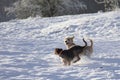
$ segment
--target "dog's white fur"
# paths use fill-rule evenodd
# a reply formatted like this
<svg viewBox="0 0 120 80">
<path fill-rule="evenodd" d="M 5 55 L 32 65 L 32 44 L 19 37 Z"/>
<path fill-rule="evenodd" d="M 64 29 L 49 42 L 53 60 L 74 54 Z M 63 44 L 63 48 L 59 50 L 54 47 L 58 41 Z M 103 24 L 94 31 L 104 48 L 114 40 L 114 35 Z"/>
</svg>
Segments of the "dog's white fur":
<svg viewBox="0 0 120 80">
<path fill-rule="evenodd" d="M 64 42 L 66 46 L 67 50 L 68 49 L 76 45 L 73 40 L 74 38 L 74 36 L 72 36 L 64 38 Z"/>
</svg>

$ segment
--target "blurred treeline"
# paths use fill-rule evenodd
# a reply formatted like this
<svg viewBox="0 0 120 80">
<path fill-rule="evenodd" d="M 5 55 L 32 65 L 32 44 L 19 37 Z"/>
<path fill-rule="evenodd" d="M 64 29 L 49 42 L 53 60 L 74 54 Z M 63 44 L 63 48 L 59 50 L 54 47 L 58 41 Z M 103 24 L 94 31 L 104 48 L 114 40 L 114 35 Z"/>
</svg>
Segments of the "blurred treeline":
<svg viewBox="0 0 120 80">
<path fill-rule="evenodd" d="M 102 12 L 111 11 L 119 8 L 120 6 L 120 0 L 0 0 L 0 22 L 2 21 L 6 21 L 12 19 L 17 19 L 15 18 L 22 19 L 32 16 L 30 17 L 34 17 L 39 16 L 44 17 L 51 17 L 55 16 L 70 15 L 80 14 L 87 13 L 95 13 L 100 11 Z"/>
</svg>

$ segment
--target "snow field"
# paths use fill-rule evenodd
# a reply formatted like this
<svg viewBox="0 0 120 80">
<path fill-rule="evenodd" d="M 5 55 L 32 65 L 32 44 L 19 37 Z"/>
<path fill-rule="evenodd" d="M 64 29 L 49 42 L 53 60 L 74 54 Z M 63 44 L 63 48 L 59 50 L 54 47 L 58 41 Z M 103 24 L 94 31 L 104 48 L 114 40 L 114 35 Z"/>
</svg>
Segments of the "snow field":
<svg viewBox="0 0 120 80">
<path fill-rule="evenodd" d="M 34 18 L 30 18 L 22 20 L 15 20 L 7 22 L 0 23 L 0 80 L 63 80 L 115 80 L 119 80 L 120 78 L 120 32 L 120 11 L 116 11 L 112 12 L 105 13 L 87 14 L 79 15 L 71 16 L 73 15 L 50 18 L 39 18 L 41 17 Z M 65 46 L 63 41 L 64 37 L 73 35 L 75 36 L 75 37 L 75 43 L 80 45 L 84 45 L 81 39 L 85 37 L 87 41 L 89 45 L 90 44 L 88 39 L 86 38 L 92 38 L 94 41 L 94 52 L 91 58 L 82 57 L 82 60 L 70 66 L 63 66 L 61 61 L 60 58 L 53 53 L 56 47 L 65 49 Z"/>
</svg>

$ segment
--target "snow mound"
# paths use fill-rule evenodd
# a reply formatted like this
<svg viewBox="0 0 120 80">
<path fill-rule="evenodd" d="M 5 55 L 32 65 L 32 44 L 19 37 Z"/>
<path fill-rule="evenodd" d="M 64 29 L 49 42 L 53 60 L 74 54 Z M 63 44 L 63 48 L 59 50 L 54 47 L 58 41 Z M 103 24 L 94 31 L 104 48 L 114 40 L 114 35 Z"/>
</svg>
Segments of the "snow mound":
<svg viewBox="0 0 120 80">
<path fill-rule="evenodd" d="M 58 17 L 44 18 L 36 17 L 38 18 L 30 18 L 22 20 L 15 20 L 7 22 L 4 22 L 0 23 L 0 80 L 63 80 L 115 80 L 119 80 L 120 78 L 120 32 L 120 11 L 114 11 L 112 12 L 102 13 L 88 14 L 63 16 Z M 58 56 L 54 55 L 54 48 L 57 48 L 56 47 L 65 49 L 65 46 L 63 41 L 64 37 L 68 36 L 72 36 L 73 34 L 75 37 L 75 43 L 81 45 L 83 45 L 82 38 L 85 37 L 88 43 L 89 44 L 90 44 L 87 38 L 92 38 L 94 41 L 94 52 L 91 58 L 84 57 L 78 62 L 69 66 L 65 66 L 61 65 L 63 64 Z"/>
</svg>

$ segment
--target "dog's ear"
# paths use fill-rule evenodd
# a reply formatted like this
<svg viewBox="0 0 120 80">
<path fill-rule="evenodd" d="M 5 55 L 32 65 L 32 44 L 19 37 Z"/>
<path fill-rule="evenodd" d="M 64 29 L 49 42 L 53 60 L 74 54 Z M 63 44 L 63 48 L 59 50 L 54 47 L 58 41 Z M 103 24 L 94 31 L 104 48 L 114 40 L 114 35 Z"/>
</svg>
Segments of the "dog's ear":
<svg viewBox="0 0 120 80">
<path fill-rule="evenodd" d="M 62 50 L 63 52 L 63 49 L 59 48 L 55 48 L 54 53 L 57 55 L 59 55 Z"/>
<path fill-rule="evenodd" d="M 54 51 L 55 54 L 58 54 L 57 51 L 58 48 L 55 48 Z"/>
<path fill-rule="evenodd" d="M 70 37 L 73 39 L 74 39 L 74 36 Z"/>
</svg>

